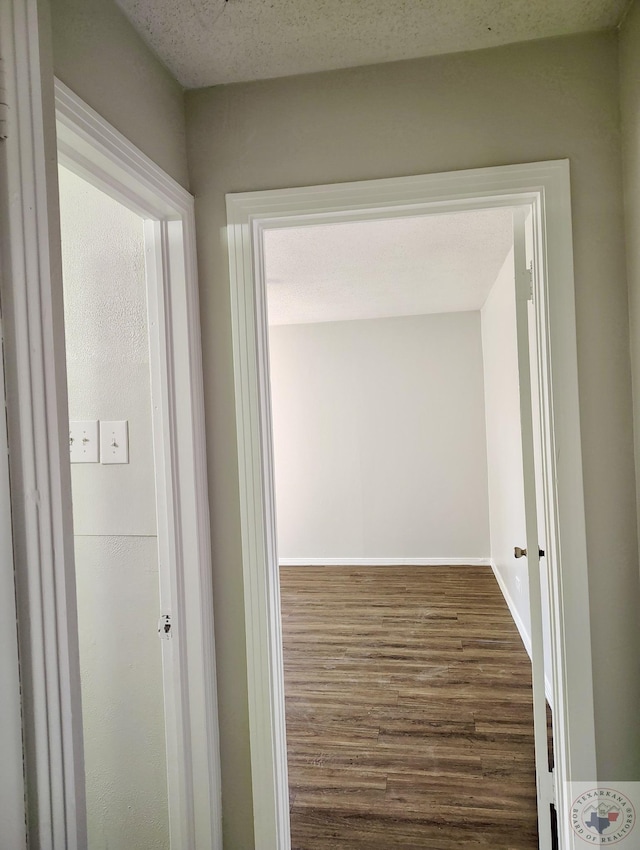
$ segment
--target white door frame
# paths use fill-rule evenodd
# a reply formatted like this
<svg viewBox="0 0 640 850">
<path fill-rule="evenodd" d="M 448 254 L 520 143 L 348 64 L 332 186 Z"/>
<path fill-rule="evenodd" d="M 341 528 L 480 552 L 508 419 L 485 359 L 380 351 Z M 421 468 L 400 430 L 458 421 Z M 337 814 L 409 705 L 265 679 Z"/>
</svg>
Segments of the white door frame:
<svg viewBox="0 0 640 850">
<path fill-rule="evenodd" d="M 5 353 L 11 503 L 21 675 L 19 696 L 22 714 L 28 845 L 46 850 L 84 850 L 86 843 L 82 734 L 78 710 L 80 692 L 75 599 L 68 448 L 68 433 L 62 312 L 52 60 L 48 39 L 40 34 L 47 31 L 46 6 L 34 0 L 11 0 L 0 3 L 0 41 L 4 70 L 4 97 L 0 98 L 8 104 L 4 129 L 7 171 L 2 193 L 3 271 L 0 282 Z"/>
<path fill-rule="evenodd" d="M 150 302 L 158 321 L 150 331 L 153 349 L 155 390 L 160 410 L 154 434 L 167 500 L 159 525 L 166 525 L 164 545 L 172 566 L 171 602 L 173 667 L 175 703 L 169 737 L 173 741 L 171 807 L 172 850 L 221 850 L 220 779 L 212 604 L 209 521 L 206 479 L 203 396 L 192 197 L 61 84 L 54 84 L 46 5 L 35 0 L 10 0 L 0 3 L 0 44 L 7 104 L 6 138 L 6 179 L 2 183 L 2 314 L 6 364 L 11 507 L 14 543 L 21 674 L 20 691 L 7 685 L 7 699 L 21 700 L 29 845 L 47 850 L 86 850 L 86 819 L 68 429 L 57 171 L 56 106 L 62 159 L 70 167 L 146 218 L 152 252 L 149 261 Z M 1 646 L 3 669 L 12 647 Z M 21 796 L 19 777 L 15 777 L 15 794 Z"/>
<path fill-rule="evenodd" d="M 527 206 L 532 210 L 536 240 L 535 303 L 540 350 L 539 390 L 542 410 L 545 506 L 548 532 L 546 563 L 549 575 L 552 637 L 556 789 L 562 849 L 572 847 L 566 782 L 596 778 L 593 685 L 578 390 L 569 169 L 568 161 L 554 161 L 411 177 L 227 195 L 227 210 L 240 485 L 251 754 L 256 844 L 263 850 L 287 850 L 290 846 L 280 608 L 274 495 L 263 234 L 266 229 L 509 206 Z"/>
<path fill-rule="evenodd" d="M 144 224 L 158 524 L 161 612 L 171 616 L 171 639 L 159 641 L 163 654 L 170 829 L 172 850 L 212 850 L 222 847 L 218 733 L 213 623 L 213 608 L 200 331 L 194 231 L 194 198 L 57 79 L 55 89 L 59 162 L 142 217 Z"/>
<path fill-rule="evenodd" d="M 16 144 L 3 139 L 8 130 L 7 122 L 0 118 L 0 683 L 0 753 L 2 753 L 3 769 L 0 775 L 0 821 L 3 838 L 7 845 L 18 850 L 27 850 L 25 783 L 23 755 L 21 683 L 17 625 L 16 580 L 12 526 L 12 508 L 8 456 L 8 442 L 4 351 L 5 347 L 5 289 L 3 282 L 12 275 L 9 187 L 16 160 Z M 0 57 L 8 71 L 7 89 L 15 82 L 12 71 L 25 60 L 14 47 L 11 35 L 13 22 L 9 17 L 7 9 L 0 8 Z"/>
<path fill-rule="evenodd" d="M 9 847 L 19 850 L 26 850 L 27 844 L 20 688 L 20 679 L 13 541 L 11 522 L 11 497 L 9 473 L 7 424 L 4 405 L 6 397 L 4 371 L 2 320 L 0 310 L 0 648 L 0 683 L 0 752 L 2 756 L 3 768 L 0 774 L 0 817 L 3 839 Z M 0 258 L 4 257 L 4 252 L 0 250 Z"/>
</svg>

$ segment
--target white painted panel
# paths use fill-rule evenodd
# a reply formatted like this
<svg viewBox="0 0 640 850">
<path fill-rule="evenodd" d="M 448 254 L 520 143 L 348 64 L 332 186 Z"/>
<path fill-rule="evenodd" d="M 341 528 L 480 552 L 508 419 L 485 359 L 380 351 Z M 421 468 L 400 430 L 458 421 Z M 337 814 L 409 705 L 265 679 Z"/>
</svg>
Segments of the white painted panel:
<svg viewBox="0 0 640 850">
<path fill-rule="evenodd" d="M 273 327 L 270 331 L 271 371 L 279 553 L 283 558 L 480 558 L 489 556 L 489 535 L 480 312 L 461 313 Z"/>
<path fill-rule="evenodd" d="M 109 848 L 113 850 L 169 850 L 169 836 L 161 656 L 157 627 L 159 606 L 157 538 L 113 536 L 76 537 L 75 544 L 83 711 L 89 848 Z"/>
</svg>

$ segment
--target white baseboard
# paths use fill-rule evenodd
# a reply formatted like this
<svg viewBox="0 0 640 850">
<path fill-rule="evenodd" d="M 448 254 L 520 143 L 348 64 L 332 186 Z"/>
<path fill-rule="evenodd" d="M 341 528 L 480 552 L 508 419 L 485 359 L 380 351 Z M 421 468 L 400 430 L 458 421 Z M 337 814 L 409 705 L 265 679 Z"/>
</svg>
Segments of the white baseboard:
<svg viewBox="0 0 640 850">
<path fill-rule="evenodd" d="M 531 659 L 532 653 L 531 639 L 529 634 L 514 602 L 494 561 L 490 558 L 490 565 L 519 633 L 529 658 Z M 545 674 L 545 694 L 550 707 L 553 709 L 553 694 L 550 679 Z"/>
<path fill-rule="evenodd" d="M 461 557 L 439 558 L 319 558 L 298 557 L 300 558 L 279 558 L 279 566 L 473 566 L 491 566 L 490 558 L 469 558 Z"/>
<path fill-rule="evenodd" d="M 529 658 L 531 658 L 532 649 L 531 644 L 531 639 L 523 621 L 502 577 L 495 563 L 491 560 L 490 565 L 503 596 L 509 608 L 512 617 L 517 628 Z"/>
</svg>

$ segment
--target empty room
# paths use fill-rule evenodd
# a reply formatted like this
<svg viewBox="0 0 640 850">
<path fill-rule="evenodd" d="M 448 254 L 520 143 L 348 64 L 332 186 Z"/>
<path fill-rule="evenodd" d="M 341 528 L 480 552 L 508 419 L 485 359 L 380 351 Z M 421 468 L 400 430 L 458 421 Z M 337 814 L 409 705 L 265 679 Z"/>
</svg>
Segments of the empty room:
<svg viewBox="0 0 640 850">
<path fill-rule="evenodd" d="M 265 276 L 268 305 L 270 374 L 292 848 L 318 850 L 337 845 L 346 848 L 538 848 L 527 558 L 514 554 L 526 536 L 520 415 L 512 209 L 501 209 L 269 230 L 264 235 Z"/>
</svg>

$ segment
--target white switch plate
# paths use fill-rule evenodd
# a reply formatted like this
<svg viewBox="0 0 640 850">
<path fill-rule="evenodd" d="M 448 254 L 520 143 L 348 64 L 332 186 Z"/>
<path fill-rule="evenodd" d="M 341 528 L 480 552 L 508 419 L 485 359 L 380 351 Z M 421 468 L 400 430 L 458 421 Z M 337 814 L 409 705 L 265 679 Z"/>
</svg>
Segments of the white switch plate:
<svg viewBox="0 0 640 850">
<path fill-rule="evenodd" d="M 103 464 L 127 464 L 129 460 L 128 431 L 128 420 L 120 421 L 100 421 L 100 462 Z"/>
<path fill-rule="evenodd" d="M 70 421 L 69 428 L 70 459 L 71 463 L 99 463 L 98 420 L 89 420 L 87 421 Z"/>
</svg>

